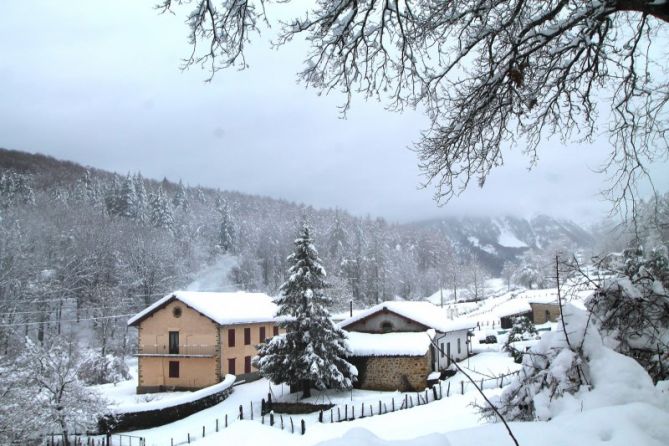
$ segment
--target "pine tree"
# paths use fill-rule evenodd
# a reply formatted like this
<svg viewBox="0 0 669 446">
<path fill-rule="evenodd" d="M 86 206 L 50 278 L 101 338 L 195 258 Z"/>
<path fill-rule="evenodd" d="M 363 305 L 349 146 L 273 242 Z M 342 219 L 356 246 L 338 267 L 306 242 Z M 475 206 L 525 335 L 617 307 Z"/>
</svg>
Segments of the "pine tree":
<svg viewBox="0 0 669 446">
<path fill-rule="evenodd" d="M 155 227 L 172 229 L 174 224 L 173 214 L 168 200 L 161 185 L 158 189 L 155 193 L 151 194 L 150 201 L 150 209 L 151 213 L 150 218 L 151 225 Z"/>
<path fill-rule="evenodd" d="M 289 279 L 280 287 L 281 296 L 277 301 L 279 308 L 277 315 L 288 318 L 281 324 L 287 331 L 286 335 L 276 336 L 267 343 L 260 345 L 256 363 L 262 375 L 275 383 L 286 383 L 293 387 L 298 387 L 302 390 L 304 398 L 309 397 L 311 388 L 323 389 L 327 388 L 342 389 L 349 389 L 358 371 L 344 358 L 348 353 L 344 332 L 331 321 L 326 307 L 331 302 L 324 292 L 327 287 L 325 280 L 326 274 L 311 239 L 309 227 L 305 223 L 299 237 L 295 242 L 295 251 L 288 259 L 291 266 L 288 270 Z"/>
<path fill-rule="evenodd" d="M 181 179 L 178 184 L 176 193 L 173 199 L 173 205 L 174 209 L 180 209 L 187 210 L 190 205 L 188 199 L 186 189 Z"/>
<path fill-rule="evenodd" d="M 221 217 L 221 219 L 217 243 L 218 248 L 224 253 L 235 253 L 235 234 L 234 223 L 232 219 L 229 206 L 224 199 L 219 198 L 217 201 L 217 209 Z"/>
<path fill-rule="evenodd" d="M 133 176 L 133 181 L 135 192 L 134 214 L 136 219 L 143 223 L 146 222 L 147 218 L 146 205 L 147 207 L 147 196 L 146 191 L 144 185 L 144 180 L 140 172 Z"/>
<path fill-rule="evenodd" d="M 136 214 L 136 205 L 137 199 L 135 187 L 132 177 L 128 174 L 124 180 L 118 196 L 118 215 L 128 218 L 135 218 Z"/>
</svg>

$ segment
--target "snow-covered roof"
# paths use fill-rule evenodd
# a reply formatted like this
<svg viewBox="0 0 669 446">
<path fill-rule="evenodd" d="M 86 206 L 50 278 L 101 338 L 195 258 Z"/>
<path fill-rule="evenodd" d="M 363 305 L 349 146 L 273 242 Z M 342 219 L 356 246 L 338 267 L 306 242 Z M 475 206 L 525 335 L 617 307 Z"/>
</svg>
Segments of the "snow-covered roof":
<svg viewBox="0 0 669 446">
<path fill-rule="evenodd" d="M 498 306 L 493 310 L 497 317 L 502 317 L 525 313 L 532 311 L 530 306 L 527 300 L 521 299 L 513 299 L 503 303 Z"/>
<path fill-rule="evenodd" d="M 431 329 L 424 332 L 406 332 L 377 334 L 354 332 L 347 332 L 347 342 L 352 356 L 422 356 L 426 354 L 435 335 L 435 331 Z"/>
<path fill-rule="evenodd" d="M 277 306 L 269 296 L 263 293 L 233 292 L 207 292 L 185 291 L 176 291 L 163 297 L 128 320 L 128 325 L 133 325 L 163 306 L 171 300 L 178 300 L 221 325 L 258 322 L 258 323 L 274 321 L 276 317 Z"/>
<path fill-rule="evenodd" d="M 425 326 L 436 330 L 443 333 L 447 332 L 470 329 L 476 326 L 476 322 L 463 319 L 452 320 L 448 318 L 445 310 L 429 302 L 421 301 L 387 301 L 376 305 L 353 316 L 339 323 L 340 327 L 344 328 L 378 312 L 386 310 L 390 311 L 417 322 Z"/>
</svg>

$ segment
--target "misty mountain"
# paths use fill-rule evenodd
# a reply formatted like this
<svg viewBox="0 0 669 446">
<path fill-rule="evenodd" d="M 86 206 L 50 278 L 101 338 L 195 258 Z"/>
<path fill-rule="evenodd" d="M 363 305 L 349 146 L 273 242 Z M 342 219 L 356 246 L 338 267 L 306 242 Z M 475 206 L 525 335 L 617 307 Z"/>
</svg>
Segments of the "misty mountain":
<svg viewBox="0 0 669 446">
<path fill-rule="evenodd" d="M 592 234 L 572 221 L 558 219 L 545 215 L 538 215 L 529 219 L 508 216 L 504 217 L 454 217 L 413 223 L 409 225 L 420 230 L 434 232 L 440 237 L 448 239 L 460 255 L 467 258 L 474 256 L 492 273 L 499 274 L 505 261 L 514 262 L 527 251 L 544 252 L 549 253 L 560 250 L 566 253 L 592 248 L 594 244 L 594 238 Z"/>
</svg>

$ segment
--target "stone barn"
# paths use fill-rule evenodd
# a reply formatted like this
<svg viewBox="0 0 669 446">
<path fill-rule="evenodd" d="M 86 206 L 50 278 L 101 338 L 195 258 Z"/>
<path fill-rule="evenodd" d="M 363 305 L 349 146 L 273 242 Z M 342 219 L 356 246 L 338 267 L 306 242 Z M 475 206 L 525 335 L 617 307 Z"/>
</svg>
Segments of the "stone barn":
<svg viewBox="0 0 669 446">
<path fill-rule="evenodd" d="M 359 312 L 352 317 L 339 323 L 339 326 L 348 332 L 353 356 L 351 360 L 359 369 L 359 386 L 364 389 L 404 390 L 425 388 L 429 373 L 447 369 L 452 362 L 467 358 L 470 353 L 469 332 L 477 323 L 464 320 L 453 321 L 448 318 L 444 310 L 428 302 L 408 301 L 388 301 Z"/>
<path fill-rule="evenodd" d="M 431 344 L 435 334 L 434 329 L 423 332 L 410 332 L 377 334 L 352 332 L 348 332 L 348 344 L 352 353 L 348 359 L 358 370 L 358 379 L 356 387 L 372 390 L 382 390 L 419 391 L 425 389 L 427 385 L 427 378 L 432 370 L 433 356 L 434 351 Z"/>
</svg>

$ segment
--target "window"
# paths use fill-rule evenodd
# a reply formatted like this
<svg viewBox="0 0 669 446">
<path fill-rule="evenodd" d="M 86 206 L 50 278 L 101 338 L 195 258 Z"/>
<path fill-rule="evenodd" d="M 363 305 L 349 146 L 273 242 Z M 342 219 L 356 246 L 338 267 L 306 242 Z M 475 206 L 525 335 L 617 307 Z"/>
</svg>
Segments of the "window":
<svg viewBox="0 0 669 446">
<path fill-rule="evenodd" d="M 246 345 L 250 345 L 251 343 L 251 329 L 250 327 L 248 328 L 244 328 L 244 344 Z"/>
<path fill-rule="evenodd" d="M 246 356 L 245 359 L 245 366 L 244 373 L 251 373 L 251 356 Z"/>
<path fill-rule="evenodd" d="M 457 341 L 457 348 L 458 354 L 461 354 L 461 338 L 458 338 Z"/>
<path fill-rule="evenodd" d="M 279 328 L 278 326 L 274 326 L 273 329 L 273 335 L 275 336 L 279 335 Z"/>
<path fill-rule="evenodd" d="M 235 367 L 235 358 L 229 358 L 228 361 L 228 373 L 233 375 L 236 374 Z"/>
<path fill-rule="evenodd" d="M 172 312 L 174 317 L 177 318 L 181 317 L 182 313 L 182 309 L 178 306 L 173 308 L 173 312 Z"/>
<path fill-rule="evenodd" d="M 235 345 L 235 329 L 228 329 L 228 346 L 230 347 L 234 347 Z"/>
<path fill-rule="evenodd" d="M 545 310 L 545 322 L 551 321 L 551 317 L 550 312 L 549 310 Z"/>
<path fill-rule="evenodd" d="M 169 377 L 172 378 L 179 378 L 179 361 L 169 361 Z"/>
<path fill-rule="evenodd" d="M 392 331 L 393 329 L 393 324 L 389 321 L 383 321 L 381 325 L 381 330 L 383 333 L 387 333 Z"/>
<path fill-rule="evenodd" d="M 442 341 L 440 350 L 441 352 L 441 357 L 443 358 L 445 355 L 444 347 L 444 343 Z"/>
<path fill-rule="evenodd" d="M 259 328 L 259 340 L 260 342 L 264 342 L 266 338 L 266 328 L 263 326 Z"/>
<path fill-rule="evenodd" d="M 179 354 L 179 332 L 177 331 L 170 331 L 169 334 L 169 349 L 168 353 L 171 354 Z"/>
</svg>

